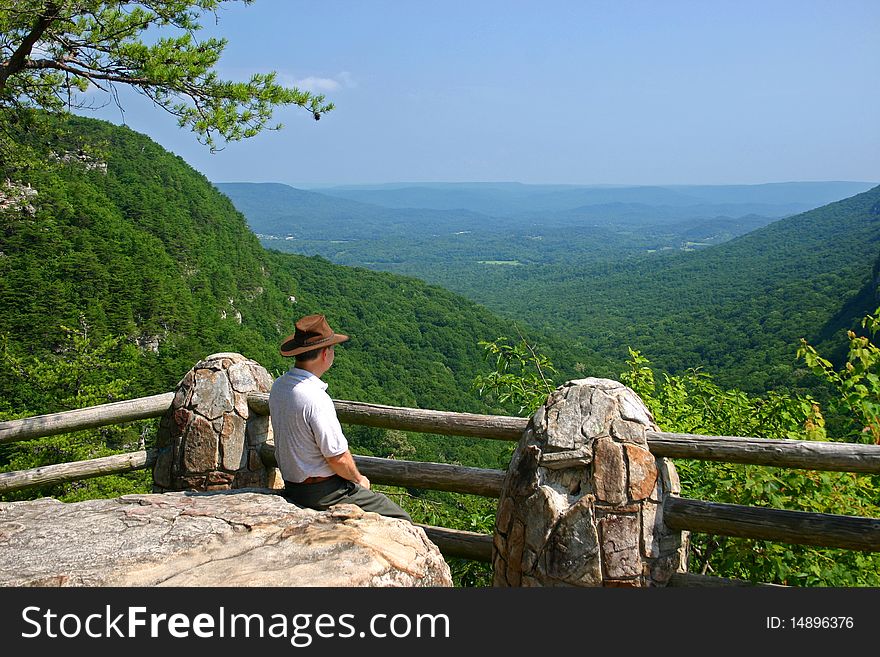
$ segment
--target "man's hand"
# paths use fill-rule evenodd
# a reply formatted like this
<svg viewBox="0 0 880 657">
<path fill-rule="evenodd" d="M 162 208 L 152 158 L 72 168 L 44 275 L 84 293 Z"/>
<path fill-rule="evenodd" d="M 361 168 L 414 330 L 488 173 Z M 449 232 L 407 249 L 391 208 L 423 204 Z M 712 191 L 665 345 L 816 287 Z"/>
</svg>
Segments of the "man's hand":
<svg viewBox="0 0 880 657">
<path fill-rule="evenodd" d="M 361 474 L 359 480 L 356 481 L 357 484 L 366 489 L 370 489 L 371 485 L 369 480 L 366 476 L 362 475 Z"/>
</svg>

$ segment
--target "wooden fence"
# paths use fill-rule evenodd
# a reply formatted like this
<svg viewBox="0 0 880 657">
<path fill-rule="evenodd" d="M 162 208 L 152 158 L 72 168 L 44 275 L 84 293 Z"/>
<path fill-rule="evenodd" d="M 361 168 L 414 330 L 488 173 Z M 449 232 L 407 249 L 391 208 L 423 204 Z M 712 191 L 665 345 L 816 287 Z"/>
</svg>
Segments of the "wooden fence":
<svg viewBox="0 0 880 657">
<path fill-rule="evenodd" d="M 880 519 L 722 504 L 670 496 L 663 501 L 663 519 L 669 529 L 863 551 L 880 551 Z M 698 435 L 647 431 L 647 445 L 655 457 L 706 460 L 801 469 L 880 474 L 880 446 L 793 440 L 772 440 L 742 437 Z M 449 412 L 396 407 L 340 400 L 334 402 L 341 422 L 389 429 L 507 441 L 519 441 L 529 422 L 527 418 Z M 500 497 L 505 471 L 444 464 L 355 456 L 359 469 L 377 484 L 449 491 L 496 498 Z M 74 431 L 162 416 L 170 407 L 175 393 L 167 393 L 138 399 L 0 423 L 0 445 Z M 85 461 L 46 466 L 24 471 L 0 473 L 0 493 L 153 467 L 156 460 L 156 451 L 143 450 Z M 428 535 L 446 555 L 482 561 L 492 561 L 493 536 L 422 525 Z M 747 583 L 689 573 L 675 573 L 669 585 L 684 586 L 734 585 Z M 249 409 L 259 415 L 268 415 L 268 393 L 250 393 L 247 398 Z M 274 448 L 269 442 L 259 453 L 267 466 L 275 466 Z"/>
</svg>

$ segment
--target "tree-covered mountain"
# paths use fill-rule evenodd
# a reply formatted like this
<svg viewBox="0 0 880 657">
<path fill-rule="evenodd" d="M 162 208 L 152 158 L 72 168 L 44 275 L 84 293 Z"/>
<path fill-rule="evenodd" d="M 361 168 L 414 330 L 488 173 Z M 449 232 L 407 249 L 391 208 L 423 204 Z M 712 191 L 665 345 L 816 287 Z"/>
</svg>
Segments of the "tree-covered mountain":
<svg viewBox="0 0 880 657">
<path fill-rule="evenodd" d="M 761 391 L 791 385 L 798 340 L 803 336 L 813 342 L 841 344 L 839 332 L 876 307 L 876 276 L 872 275 L 880 252 L 880 186 L 866 192 L 771 224 L 723 244 L 695 252 L 681 252 L 634 258 L 617 263 L 614 268 L 585 266 L 580 272 L 551 266 L 526 278 L 510 276 L 500 285 L 485 285 L 481 300 L 491 307 L 504 306 L 531 319 L 546 318 L 542 325 L 568 331 L 584 344 L 608 356 L 628 345 L 643 351 L 661 368 L 673 371 L 700 366 L 716 373 L 723 382 Z M 528 305 L 515 300 L 529 298 Z"/>
<path fill-rule="evenodd" d="M 359 202 L 273 183 L 217 183 L 247 219 L 266 247 L 293 253 L 324 256 L 334 262 L 415 276 L 469 295 L 482 289 L 484 278 L 495 279 L 493 268 L 511 266 L 544 267 L 551 265 L 578 269 L 584 261 L 613 263 L 628 256 L 669 249 L 697 249 L 725 241 L 773 221 L 785 213 L 782 205 L 749 203 L 743 192 L 730 192 L 718 205 L 661 188 L 580 188 L 568 186 L 534 186 L 495 184 L 447 185 L 393 189 L 388 193 L 411 193 L 412 200 L 440 206 L 460 202 L 490 209 L 496 214 L 482 214 L 469 209 L 399 208 Z M 536 207 L 532 197 L 538 197 L 547 210 L 528 212 L 522 208 Z M 436 192 L 441 198 L 434 198 L 426 192 Z M 517 213 L 501 216 L 516 207 Z M 369 189 L 363 194 L 386 191 Z"/>
<path fill-rule="evenodd" d="M 323 311 L 333 326 L 353 336 L 328 377 L 336 398 L 450 410 L 485 412 L 488 408 L 471 388 L 475 375 L 487 369 L 481 341 L 516 335 L 517 326 L 573 377 L 576 362 L 607 373 L 601 360 L 510 320 L 503 320 L 465 298 L 415 279 L 330 264 L 327 260 L 266 251 L 231 202 L 196 171 L 143 135 L 104 122 L 70 117 L 63 137 L 45 146 L 46 160 L 68 159 L 69 153 L 90 153 L 61 166 L 33 168 L 16 185 L 29 187 L 29 206 L 4 210 L 0 247 L 0 329 L 6 370 L 0 378 L 0 411 L 9 414 L 60 411 L 59 397 L 43 394 L 16 374 L 13 364 L 22 358 L 63 357 L 71 328 L 97 341 L 116 335 L 141 348 L 125 398 L 170 391 L 194 363 L 212 352 L 235 351 L 257 360 L 276 375 L 291 364 L 278 354 L 278 344 L 292 329 L 297 316 Z"/>
<path fill-rule="evenodd" d="M 495 368 L 480 342 L 523 335 L 532 347 L 551 355 L 559 371 L 557 382 L 590 373 L 615 376 L 606 362 L 551 335 L 535 331 L 519 320 L 503 319 L 461 296 L 413 278 L 332 264 L 325 259 L 267 251 L 229 200 L 190 166 L 143 135 L 103 122 L 73 117 L 43 135 L 29 137 L 43 164 L 0 177 L 0 420 L 37 415 L 171 391 L 195 363 L 211 353 L 236 351 L 261 363 L 276 377 L 293 363 L 279 355 L 278 346 L 302 315 L 321 311 L 335 328 L 351 336 L 324 377 L 334 398 L 453 411 L 508 414 L 517 410 L 474 389 L 475 378 Z M 146 420 L 0 446 L 0 472 L 27 470 L 56 463 L 81 461 L 153 446 L 158 420 Z M 503 469 L 508 465 L 511 443 L 346 425 L 353 453 Z M 419 522 L 469 530 L 490 531 L 495 507 L 490 499 L 438 491 L 384 487 Z M 48 497 L 72 501 L 151 491 L 149 469 L 4 493 L 2 501 Z M 486 568 L 464 560 L 449 560 L 457 582 L 486 581 Z"/>
</svg>

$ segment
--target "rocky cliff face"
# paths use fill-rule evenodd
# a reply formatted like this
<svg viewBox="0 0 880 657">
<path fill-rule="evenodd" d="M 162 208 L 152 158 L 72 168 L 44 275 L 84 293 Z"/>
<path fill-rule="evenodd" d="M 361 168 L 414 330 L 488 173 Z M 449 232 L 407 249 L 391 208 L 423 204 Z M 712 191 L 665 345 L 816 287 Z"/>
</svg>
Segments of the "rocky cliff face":
<svg viewBox="0 0 880 657">
<path fill-rule="evenodd" d="M 452 586 L 449 568 L 439 551 L 420 528 L 406 522 L 366 512 L 352 505 L 339 505 L 324 513 L 300 508 L 268 490 L 246 489 L 207 493 L 182 492 L 128 496 L 66 504 L 53 499 L 0 504 L 0 586 L 233 586 L 250 587 L 343 586 L 347 587 Z"/>
</svg>

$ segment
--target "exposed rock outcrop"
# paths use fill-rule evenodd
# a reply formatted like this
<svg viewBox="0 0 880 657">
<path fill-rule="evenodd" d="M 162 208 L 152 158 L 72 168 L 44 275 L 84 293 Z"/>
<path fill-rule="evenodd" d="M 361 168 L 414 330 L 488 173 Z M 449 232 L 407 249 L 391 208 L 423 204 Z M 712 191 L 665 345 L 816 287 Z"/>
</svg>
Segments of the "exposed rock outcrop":
<svg viewBox="0 0 880 657">
<path fill-rule="evenodd" d="M 421 528 L 404 521 L 368 513 L 353 505 L 339 505 L 324 512 L 302 509 L 269 490 L 248 489 L 210 493 L 182 492 L 123 496 L 119 498 L 66 503 L 51 499 L 0 504 L 0 586 L 274 586 L 415 587 L 452 585 L 449 566 Z"/>
<path fill-rule="evenodd" d="M 7 213 L 20 213 L 23 215 L 32 215 L 37 211 L 31 201 L 37 196 L 38 192 L 29 185 L 18 183 L 7 179 L 0 184 L 0 215 Z"/>
</svg>

